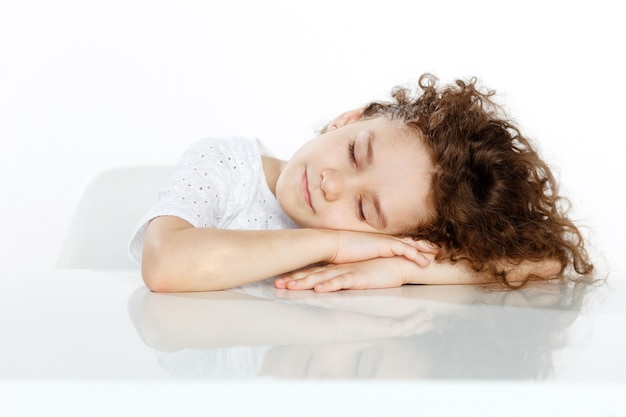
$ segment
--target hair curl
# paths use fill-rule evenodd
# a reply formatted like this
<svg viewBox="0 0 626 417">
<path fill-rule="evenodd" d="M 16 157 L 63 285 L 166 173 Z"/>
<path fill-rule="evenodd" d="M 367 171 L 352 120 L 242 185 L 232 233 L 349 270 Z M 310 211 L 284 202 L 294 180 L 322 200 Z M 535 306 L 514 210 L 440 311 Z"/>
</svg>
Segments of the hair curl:
<svg viewBox="0 0 626 417">
<path fill-rule="evenodd" d="M 437 87 L 437 78 L 426 73 L 419 78 L 419 88 L 414 94 L 407 88 L 397 87 L 391 92 L 395 102 L 372 102 L 364 108 L 363 118 L 382 116 L 399 121 L 419 132 L 431 154 L 435 166 L 430 201 L 436 215 L 433 221 L 411 233 L 414 237 L 440 243 L 444 248 L 438 257 L 453 262 L 464 260 L 477 272 L 486 272 L 495 280 L 511 288 L 503 262 L 514 265 L 525 260 L 538 261 L 548 258 L 560 260 L 561 274 L 570 269 L 581 275 L 590 274 L 593 268 L 585 249 L 583 237 L 577 227 L 566 216 L 566 200 L 559 196 L 557 183 L 551 171 L 528 140 L 493 99 L 495 92 L 478 90 L 476 77 L 468 81 L 458 80 L 453 84 Z M 537 277 L 529 274 L 518 287 Z"/>
</svg>

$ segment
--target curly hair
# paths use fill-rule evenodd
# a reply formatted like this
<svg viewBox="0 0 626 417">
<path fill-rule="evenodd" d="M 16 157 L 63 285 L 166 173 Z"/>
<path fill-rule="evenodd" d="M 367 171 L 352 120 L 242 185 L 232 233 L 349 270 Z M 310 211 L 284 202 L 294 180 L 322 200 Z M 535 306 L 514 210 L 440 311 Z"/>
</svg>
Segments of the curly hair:
<svg viewBox="0 0 626 417">
<path fill-rule="evenodd" d="M 538 261 L 545 259 L 555 259 L 561 262 L 561 274 L 572 269 L 578 274 L 587 275 L 593 271 L 580 231 L 566 215 L 567 200 L 559 196 L 557 183 L 550 169 L 530 143 L 494 100 L 495 91 L 480 91 L 475 77 L 468 81 L 456 80 L 454 84 L 437 87 L 437 78 L 426 73 L 419 78 L 419 89 L 414 93 L 405 87 L 396 87 L 392 92 L 393 102 L 372 102 L 364 108 L 363 118 L 381 116 L 404 123 L 408 127 L 418 131 L 430 152 L 435 167 L 430 202 L 436 214 L 432 222 L 411 232 L 413 237 L 439 243 L 444 247 L 437 260 L 464 261 L 476 272 L 487 272 L 493 280 L 510 288 L 514 285 L 507 280 L 508 268 L 525 260 Z M 538 276 L 529 275 L 514 287 L 520 287 Z"/>
</svg>

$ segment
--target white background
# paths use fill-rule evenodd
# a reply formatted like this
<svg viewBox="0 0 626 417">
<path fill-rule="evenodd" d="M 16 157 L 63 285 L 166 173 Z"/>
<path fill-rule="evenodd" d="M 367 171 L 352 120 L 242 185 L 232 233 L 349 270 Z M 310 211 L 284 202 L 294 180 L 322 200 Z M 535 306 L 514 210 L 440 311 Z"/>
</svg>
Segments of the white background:
<svg viewBox="0 0 626 417">
<path fill-rule="evenodd" d="M 124 0 L 92 1 L 0 0 L 0 268 L 53 267 L 83 182 L 96 171 L 115 166 L 163 163 L 171 164 L 190 143 L 202 137 L 242 135 L 262 138 L 279 156 L 286 158 L 323 123 L 340 112 L 376 99 L 385 99 L 393 85 L 413 83 L 422 72 L 434 72 L 443 82 L 477 76 L 483 84 L 498 91 L 513 116 L 535 142 L 562 182 L 562 191 L 574 202 L 573 216 L 588 228 L 601 264 L 607 263 L 610 270 L 622 270 L 621 253 L 625 229 L 621 218 L 626 209 L 623 187 L 626 171 L 624 160 L 624 41 L 623 16 L 616 1 L 472 1 L 452 0 L 422 1 L 282 1 L 182 0 L 170 1 Z"/>
</svg>

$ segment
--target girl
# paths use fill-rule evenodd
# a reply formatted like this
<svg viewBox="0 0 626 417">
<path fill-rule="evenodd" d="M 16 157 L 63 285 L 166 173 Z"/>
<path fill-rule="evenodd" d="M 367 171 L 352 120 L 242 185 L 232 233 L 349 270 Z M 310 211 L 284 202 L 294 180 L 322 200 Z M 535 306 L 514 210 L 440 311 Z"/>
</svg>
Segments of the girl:
<svg viewBox="0 0 626 417">
<path fill-rule="evenodd" d="M 200 291 L 224 289 L 284 274 L 275 280 L 276 288 L 328 290 L 393 287 L 408 284 L 500 283 L 510 288 L 520 286 L 533 279 L 549 279 L 571 270 L 585 276 L 592 271 L 580 232 L 563 212 L 554 177 L 528 141 L 492 100 L 493 92 L 481 92 L 473 79 L 438 88 L 435 77 L 425 74 L 419 80 L 419 91 L 413 97 L 407 89 L 395 88 L 392 103 L 375 102 L 337 117 L 322 133 L 299 149 L 288 162 L 270 157 L 259 142 L 240 139 L 199 141 L 181 157 L 168 188 L 145 217 L 131 242 L 131 255 L 141 264 L 144 281 L 152 291 Z"/>
</svg>

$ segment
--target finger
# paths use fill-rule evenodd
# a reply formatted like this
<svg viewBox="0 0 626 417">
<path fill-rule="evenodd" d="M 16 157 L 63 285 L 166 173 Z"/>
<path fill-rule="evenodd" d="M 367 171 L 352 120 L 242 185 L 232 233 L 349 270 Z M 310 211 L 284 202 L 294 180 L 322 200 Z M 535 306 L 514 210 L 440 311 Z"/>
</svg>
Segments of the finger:
<svg viewBox="0 0 626 417">
<path fill-rule="evenodd" d="M 342 115 L 340 115 L 331 121 L 328 126 L 327 130 L 334 130 L 344 125 L 346 123 L 342 123 L 343 120 Z"/>
<path fill-rule="evenodd" d="M 328 267 L 304 274 L 300 272 L 292 279 L 285 283 L 285 288 L 291 290 L 299 290 L 312 289 L 319 283 L 332 278 L 341 273 L 333 268 Z"/>
<path fill-rule="evenodd" d="M 295 280 L 301 279 L 311 274 L 320 272 L 327 268 L 327 265 L 320 266 L 314 266 L 301 269 L 289 272 L 282 275 L 274 280 L 274 287 L 281 289 L 285 289 L 288 282 Z"/>
<path fill-rule="evenodd" d="M 408 259 L 413 261 L 421 266 L 427 266 L 430 264 L 430 260 L 421 252 L 416 248 L 410 244 L 406 242 L 398 240 L 397 243 L 392 245 L 391 249 L 394 255 L 403 256 Z"/>
<path fill-rule="evenodd" d="M 327 280 L 322 281 L 316 284 L 313 288 L 314 291 L 320 293 L 334 292 L 336 291 L 352 289 L 364 289 L 368 287 L 357 285 L 358 280 L 354 280 L 354 274 L 350 273 L 344 273 Z"/>
<path fill-rule="evenodd" d="M 334 119 L 328 126 L 327 130 L 334 130 L 338 128 L 342 127 L 352 122 L 361 118 L 363 113 L 363 108 L 355 109 L 343 113 Z"/>
<path fill-rule="evenodd" d="M 428 253 L 436 255 L 441 251 L 441 246 L 435 243 L 431 242 L 427 240 L 418 240 L 416 242 L 419 250 L 425 253 Z"/>
<path fill-rule="evenodd" d="M 312 289 L 317 293 L 322 293 L 335 292 L 344 289 L 349 289 L 344 287 L 344 280 L 338 278 L 334 278 L 329 280 L 321 282 L 315 285 Z"/>
<path fill-rule="evenodd" d="M 290 275 L 285 275 L 275 279 L 274 284 L 275 288 L 282 289 L 286 289 L 289 282 L 300 279 L 293 274 L 288 274 Z"/>
<path fill-rule="evenodd" d="M 275 288 L 282 289 L 289 289 L 289 286 L 293 286 L 292 282 L 298 281 L 303 279 L 307 277 L 300 272 L 296 275 L 292 275 L 280 277 L 276 279 L 275 278 L 274 284 Z"/>
<path fill-rule="evenodd" d="M 274 287 L 278 289 L 285 289 L 287 280 L 283 277 L 279 277 L 274 280 Z"/>
<path fill-rule="evenodd" d="M 311 276 L 306 277 L 289 281 L 285 285 L 285 289 L 290 290 L 307 290 L 312 289 L 319 282 Z"/>
<path fill-rule="evenodd" d="M 441 246 L 435 243 L 422 239 L 416 240 L 410 237 L 397 238 L 411 246 L 416 248 L 422 252 L 426 253 L 437 254 L 441 251 Z"/>
</svg>

